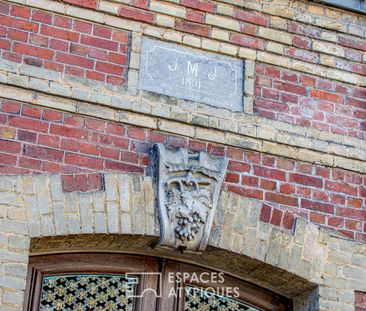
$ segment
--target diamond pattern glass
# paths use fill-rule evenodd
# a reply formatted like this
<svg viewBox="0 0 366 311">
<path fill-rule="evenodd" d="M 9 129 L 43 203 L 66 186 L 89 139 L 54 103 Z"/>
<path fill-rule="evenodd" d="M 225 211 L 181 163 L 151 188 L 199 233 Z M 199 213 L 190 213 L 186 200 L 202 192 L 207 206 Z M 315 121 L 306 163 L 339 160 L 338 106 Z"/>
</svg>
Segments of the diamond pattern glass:
<svg viewBox="0 0 366 311">
<path fill-rule="evenodd" d="M 98 275 L 74 275 L 52 276 L 46 276 L 43 278 L 39 310 L 44 311 L 56 311 L 60 310 L 65 311 L 106 311 L 119 310 L 132 311 L 134 304 L 133 296 L 135 288 L 137 282 L 136 278 L 113 275 Z"/>
<path fill-rule="evenodd" d="M 259 309 L 252 307 L 241 302 L 228 297 L 219 295 L 211 291 L 205 290 L 197 287 L 189 286 L 185 286 L 185 311 L 260 311 Z"/>
</svg>

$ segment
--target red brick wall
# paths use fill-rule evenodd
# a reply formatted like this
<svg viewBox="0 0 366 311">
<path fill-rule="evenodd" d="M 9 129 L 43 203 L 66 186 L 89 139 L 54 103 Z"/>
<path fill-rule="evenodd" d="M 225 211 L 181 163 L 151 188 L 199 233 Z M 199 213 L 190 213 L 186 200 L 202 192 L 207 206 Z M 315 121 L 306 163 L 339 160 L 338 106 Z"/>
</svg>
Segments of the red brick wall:
<svg viewBox="0 0 366 311">
<path fill-rule="evenodd" d="M 366 89 L 349 86 L 329 80 L 325 80 L 318 77 L 299 73 L 277 67 L 264 64 L 258 64 L 256 68 L 256 91 L 255 111 L 260 115 L 267 118 L 284 121 L 290 123 L 315 128 L 333 133 L 347 135 L 362 139 L 366 139 Z"/>
<path fill-rule="evenodd" d="M 356 292 L 355 295 L 355 311 L 366 311 L 366 293 L 362 292 Z"/>
<path fill-rule="evenodd" d="M 191 150 L 197 151 L 204 150 L 217 155 L 227 155 L 230 160 L 224 189 L 252 198 L 263 201 L 262 220 L 286 229 L 292 229 L 295 213 L 317 223 L 339 230 L 353 238 L 366 239 L 366 176 L 348 171 L 300 162 L 270 155 L 192 140 L 163 133 L 68 113 L 28 105 L 2 99 L 0 114 L 0 174 L 36 174 L 44 172 L 63 174 L 64 191 L 88 191 L 102 188 L 103 184 L 100 173 L 109 171 L 145 174 L 148 163 L 148 153 L 154 141 L 177 147 L 187 147 Z"/>
<path fill-rule="evenodd" d="M 35 9 L 0 2 L 0 41 L 1 57 L 8 60 L 78 76 L 119 85 L 125 85 L 127 75 L 129 40 L 128 32 L 118 30 Z"/>
</svg>

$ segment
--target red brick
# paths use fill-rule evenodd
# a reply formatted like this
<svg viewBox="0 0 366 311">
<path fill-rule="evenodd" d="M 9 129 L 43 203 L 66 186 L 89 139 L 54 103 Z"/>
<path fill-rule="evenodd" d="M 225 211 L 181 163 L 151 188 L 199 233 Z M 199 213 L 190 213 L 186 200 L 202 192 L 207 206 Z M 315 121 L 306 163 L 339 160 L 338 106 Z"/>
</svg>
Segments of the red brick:
<svg viewBox="0 0 366 311">
<path fill-rule="evenodd" d="M 105 81 L 105 74 L 93 71 L 88 71 L 87 74 L 87 78 L 96 80 L 101 81 Z"/>
<path fill-rule="evenodd" d="M 68 52 L 69 48 L 69 42 L 61 41 L 63 40 L 53 39 L 51 37 L 50 44 L 50 48 L 54 49 L 59 51 Z"/>
<path fill-rule="evenodd" d="M 266 16 L 258 13 L 250 12 L 242 10 L 235 10 L 234 13 L 234 18 L 239 20 L 244 21 L 262 26 L 268 26 L 269 22 L 269 18 Z"/>
<path fill-rule="evenodd" d="M 312 201 L 302 198 L 301 201 L 301 207 L 303 208 L 325 213 L 334 214 L 334 208 L 333 204 L 322 203 L 320 202 Z"/>
<path fill-rule="evenodd" d="M 12 126 L 35 131 L 46 132 L 48 131 L 48 123 L 40 121 L 27 118 L 20 117 L 14 116 L 10 116 L 9 120 L 9 124 Z"/>
<path fill-rule="evenodd" d="M 119 124 L 115 123 L 108 122 L 106 128 L 107 133 L 115 135 L 124 136 L 125 134 L 125 130 L 123 126 Z"/>
<path fill-rule="evenodd" d="M 39 134 L 38 137 L 38 144 L 45 145 L 51 147 L 58 148 L 60 145 L 60 138 L 57 136 L 41 134 Z"/>
<path fill-rule="evenodd" d="M 294 194 L 295 192 L 295 185 L 291 184 L 282 184 L 280 187 L 280 193 L 285 194 Z"/>
<path fill-rule="evenodd" d="M 263 200 L 263 191 L 255 189 L 249 188 L 240 187 L 238 186 L 228 185 L 227 187 L 227 191 L 236 193 L 242 196 L 248 197 L 260 200 Z"/>
<path fill-rule="evenodd" d="M 103 132 L 106 126 L 106 122 L 101 120 L 88 118 L 86 122 L 86 127 L 94 130 Z"/>
<path fill-rule="evenodd" d="M 361 231 L 362 231 L 362 222 L 358 220 L 355 220 L 345 219 L 345 228 L 350 230 Z"/>
<path fill-rule="evenodd" d="M 262 178 L 261 183 L 260 187 L 263 189 L 268 190 L 275 190 L 277 186 L 277 183 L 274 181 L 263 179 Z"/>
<path fill-rule="evenodd" d="M 284 170 L 291 171 L 294 169 L 294 161 L 288 159 L 278 158 L 277 159 L 277 167 Z"/>
<path fill-rule="evenodd" d="M 326 218 L 326 216 L 324 214 L 312 212 L 310 214 L 310 221 L 321 224 L 325 224 Z"/>
<path fill-rule="evenodd" d="M 51 24 L 52 22 L 52 14 L 43 11 L 35 10 L 32 15 L 32 20 L 37 21 L 48 24 Z"/>
<path fill-rule="evenodd" d="M 93 155 L 97 155 L 97 157 L 100 153 L 100 149 L 97 145 L 90 143 L 85 142 L 81 142 L 79 145 L 79 147 L 80 153 Z"/>
<path fill-rule="evenodd" d="M 347 208 L 337 207 L 336 214 L 338 216 L 346 217 L 348 218 L 352 218 L 360 220 L 366 220 L 366 210 L 355 209 Z"/>
<path fill-rule="evenodd" d="M 268 223 L 271 217 L 271 215 L 272 207 L 268 205 L 263 203 L 260 216 L 260 220 L 264 222 Z"/>
<path fill-rule="evenodd" d="M 165 139 L 165 135 L 162 133 L 154 131 L 150 131 L 148 134 L 149 137 L 149 141 L 152 142 L 164 143 Z M 194 145 L 195 141 L 191 141 L 190 139 L 189 145 L 189 149 L 194 151 L 198 151 L 205 150 L 206 146 L 204 143 L 196 142 L 200 145 Z M 201 149 L 202 148 L 204 149 Z"/>
<path fill-rule="evenodd" d="M 228 166 L 228 170 L 236 172 L 249 172 L 250 168 L 250 165 L 246 163 L 234 161 L 230 160 Z"/>
<path fill-rule="evenodd" d="M 80 37 L 79 33 L 66 30 L 50 26 L 46 25 L 42 25 L 41 30 L 41 34 L 54 38 L 56 38 L 68 41 L 77 42 L 79 41 L 79 37 Z"/>
<path fill-rule="evenodd" d="M 11 46 L 11 44 L 10 40 L 8 40 L 0 39 L 0 49 L 6 50 L 10 50 Z"/>
<path fill-rule="evenodd" d="M 275 89 L 291 93 L 301 95 L 306 95 L 307 93 L 307 91 L 305 87 L 299 85 L 286 82 L 275 81 L 274 86 Z"/>
<path fill-rule="evenodd" d="M 71 164 L 96 170 L 101 170 L 103 167 L 103 160 L 98 158 L 90 157 L 89 156 L 67 153 L 65 157 L 65 163 Z"/>
<path fill-rule="evenodd" d="M 21 150 L 21 143 L 13 141 L 11 141 L 0 139 L 0 150 L 9 153 L 19 153 Z"/>
<path fill-rule="evenodd" d="M 20 31 L 12 29 L 9 29 L 7 33 L 9 39 L 17 41 L 27 42 L 29 34 L 25 32 Z"/>
<path fill-rule="evenodd" d="M 277 209 L 273 209 L 272 214 L 271 220 L 270 222 L 271 224 L 276 226 L 280 226 L 281 224 L 283 213 L 281 210 Z"/>
<path fill-rule="evenodd" d="M 247 162 L 256 163 L 260 163 L 261 161 L 261 154 L 257 152 L 249 151 L 245 151 L 245 160 L 249 161 Z"/>
<path fill-rule="evenodd" d="M 130 173 L 140 173 L 140 174 L 144 173 L 144 168 L 142 167 L 124 163 L 119 162 L 115 161 L 106 160 L 106 169 L 116 171 L 120 171 Z"/>
<path fill-rule="evenodd" d="M 31 157 L 42 159 L 50 161 L 54 161 L 59 162 L 63 160 L 63 151 L 44 147 L 32 145 L 25 145 L 24 148 L 24 155 Z"/>
<path fill-rule="evenodd" d="M 71 65 L 79 66 L 84 68 L 93 69 L 94 65 L 94 60 L 88 59 L 84 57 L 73 55 L 57 52 L 56 57 L 56 61 L 58 62 L 65 63 Z"/>
<path fill-rule="evenodd" d="M 43 48 L 33 46 L 15 42 L 13 51 L 18 53 L 32 56 L 50 60 L 53 56 L 54 55 L 54 51 L 53 51 Z"/>
<path fill-rule="evenodd" d="M 32 106 L 24 105 L 22 111 L 22 115 L 23 115 L 35 118 L 40 118 L 42 113 L 42 110 L 40 108 Z"/>
<path fill-rule="evenodd" d="M 188 140 L 185 138 L 176 136 L 168 135 L 167 138 L 166 142 L 169 146 L 178 148 L 179 147 L 186 148 L 188 144 Z"/>
<path fill-rule="evenodd" d="M 193 22 L 200 23 L 204 23 L 205 17 L 205 13 L 193 10 L 187 10 L 186 15 L 186 19 Z"/>
<path fill-rule="evenodd" d="M 181 0 L 180 4 L 184 6 L 196 9 L 203 11 L 212 13 L 216 12 L 216 4 L 212 2 L 196 0 Z"/>
<path fill-rule="evenodd" d="M 101 156 L 107 158 L 118 160 L 120 159 L 120 151 L 119 149 L 104 147 L 102 148 L 101 149 Z"/>
<path fill-rule="evenodd" d="M 3 153 L 0 153 L 0 164 L 5 165 L 15 166 L 17 162 L 17 156 L 12 155 Z M 1 148 L 1 140 L 0 142 L 0 150 Z"/>
<path fill-rule="evenodd" d="M 10 5 L 9 3 L 1 2 L 0 5 L 0 13 L 3 14 L 8 15 L 10 12 Z"/>
<path fill-rule="evenodd" d="M 126 162 L 138 164 L 139 160 L 139 156 L 138 153 L 131 152 L 127 151 L 121 151 L 120 154 L 120 160 L 124 162 Z"/>
<path fill-rule="evenodd" d="M 82 56 L 84 56 L 88 55 L 89 49 L 89 47 L 87 46 L 74 43 L 71 43 L 70 46 L 70 53 Z"/>
<path fill-rule="evenodd" d="M 366 110 L 366 100 L 362 100 L 348 97 L 346 102 L 348 106 L 351 106 L 359 108 Z"/>
<path fill-rule="evenodd" d="M 16 114 L 19 114 L 21 109 L 21 104 L 11 101 L 3 101 L 1 106 L 1 110 L 5 112 Z"/>
<path fill-rule="evenodd" d="M 61 0 L 67 3 L 73 4 L 74 5 L 88 8 L 92 9 L 96 9 L 97 7 L 97 0 Z"/>
<path fill-rule="evenodd" d="M 243 184 L 241 185 L 246 185 L 254 187 L 258 187 L 259 183 L 259 178 L 255 177 L 248 176 L 242 175 L 241 179 L 242 179 L 241 183 Z"/>
<path fill-rule="evenodd" d="M 293 206 L 297 207 L 298 205 L 298 198 L 287 196 L 275 193 L 270 192 L 266 192 L 265 196 L 265 200 L 285 205 Z"/>
<path fill-rule="evenodd" d="M 20 6 L 12 5 L 11 10 L 11 15 L 14 16 L 26 19 L 28 19 L 30 18 L 31 10 L 30 8 L 24 6 Z"/>
<path fill-rule="evenodd" d="M 104 62 L 97 61 L 96 64 L 96 70 L 106 73 L 114 74 L 115 75 L 122 76 L 125 72 L 125 68 L 121 66 Z"/>
<path fill-rule="evenodd" d="M 294 215 L 291 213 L 285 210 L 283 218 L 282 225 L 285 229 L 292 230 L 294 225 L 295 219 Z"/>
<path fill-rule="evenodd" d="M 231 147 L 227 147 L 226 156 L 232 159 L 237 160 L 242 160 L 244 155 L 244 154 L 243 150 L 236 148 Z"/>
<path fill-rule="evenodd" d="M 79 142 L 76 141 L 71 139 L 62 139 L 61 142 L 61 147 L 59 147 L 63 150 L 74 151 L 79 151 Z"/>
<path fill-rule="evenodd" d="M 18 131 L 17 136 L 18 140 L 25 141 L 29 142 L 36 143 L 37 139 L 37 133 L 35 132 L 31 132 L 18 129 Z"/>
<path fill-rule="evenodd" d="M 117 51 L 118 51 L 118 42 L 113 41 L 91 36 L 86 35 L 82 35 L 81 38 L 81 43 L 90 46 L 92 46 L 106 50 Z"/>
<path fill-rule="evenodd" d="M 355 208 L 362 208 L 363 200 L 360 198 L 348 197 L 347 200 L 347 206 Z"/>
<path fill-rule="evenodd" d="M 114 53 L 110 52 L 109 55 L 108 61 L 116 64 L 125 65 L 127 64 L 127 56 L 119 53 Z"/>
<path fill-rule="evenodd" d="M 91 34 L 92 30 L 92 24 L 78 20 L 75 20 L 73 26 L 73 30 L 79 32 L 90 34 Z"/>
<path fill-rule="evenodd" d="M 336 217 L 329 217 L 327 223 L 330 226 L 334 228 L 343 228 L 344 226 L 344 218 Z"/>
<path fill-rule="evenodd" d="M 349 185 L 350 184 L 335 182 L 327 180 L 325 183 L 325 189 L 328 190 L 343 193 L 355 196 L 357 196 L 357 188 Z"/>
<path fill-rule="evenodd" d="M 223 146 L 215 145 L 211 143 L 209 143 L 207 147 L 207 152 L 214 155 L 220 156 L 224 156 L 225 154 L 225 147 Z"/>
<path fill-rule="evenodd" d="M 143 8 L 148 8 L 149 2 L 148 0 L 132 0 L 132 5 L 136 7 Z"/>
<path fill-rule="evenodd" d="M 175 25 L 175 29 L 185 32 L 195 34 L 201 36 L 207 37 L 210 35 L 211 27 L 199 24 L 186 21 L 176 21 Z"/>
<path fill-rule="evenodd" d="M 263 50 L 264 48 L 264 44 L 263 40 L 258 39 L 247 35 L 241 34 L 232 34 L 230 37 L 230 42 L 243 46 L 251 48 Z"/>
<path fill-rule="evenodd" d="M 254 165 L 254 173 L 256 176 L 260 176 L 272 179 L 280 180 L 281 181 L 285 181 L 286 179 L 286 172 L 284 171 L 279 170 L 265 167 Z"/>
<path fill-rule="evenodd" d="M 341 45 L 361 50 L 366 51 L 366 43 L 363 41 L 347 37 L 339 36 L 338 39 L 338 43 Z"/>
<path fill-rule="evenodd" d="M 142 10 L 130 8 L 125 6 L 121 6 L 118 13 L 120 16 L 134 20 L 148 23 L 153 24 L 155 23 L 155 15 L 149 12 L 144 11 Z"/>
<path fill-rule="evenodd" d="M 39 160 L 35 160 L 35 159 L 21 157 L 19 160 L 19 166 L 25 168 L 27 168 L 37 170 L 41 170 L 41 163 L 43 163 Z"/>
<path fill-rule="evenodd" d="M 232 173 L 228 173 L 227 172 L 225 181 L 229 183 L 238 183 L 240 179 L 240 175 L 238 174 Z"/>
<path fill-rule="evenodd" d="M 146 138 L 146 134 L 145 129 L 141 128 L 129 127 L 128 132 L 128 136 L 135 139 L 141 140 L 145 140 Z"/>
<path fill-rule="evenodd" d="M 318 188 L 322 188 L 323 186 L 323 180 L 320 178 L 299 174 L 293 173 L 291 173 L 290 176 L 290 181 L 293 182 L 300 184 Z"/>
<path fill-rule="evenodd" d="M 88 137 L 88 133 L 85 129 L 81 129 L 70 127 L 69 127 L 62 125 L 55 124 L 51 124 L 50 129 L 50 133 L 66 137 L 71 137 L 76 138 L 85 139 Z"/>
</svg>

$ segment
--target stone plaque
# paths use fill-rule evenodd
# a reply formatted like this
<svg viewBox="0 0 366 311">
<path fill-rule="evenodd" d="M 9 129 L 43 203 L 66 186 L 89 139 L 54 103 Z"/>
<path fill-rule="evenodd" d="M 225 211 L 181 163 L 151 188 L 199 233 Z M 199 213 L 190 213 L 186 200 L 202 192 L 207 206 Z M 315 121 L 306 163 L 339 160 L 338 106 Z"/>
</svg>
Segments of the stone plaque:
<svg viewBox="0 0 366 311">
<path fill-rule="evenodd" d="M 140 64 L 139 83 L 139 89 L 154 92 L 188 100 L 205 103 L 214 106 L 229 109 L 233 111 L 243 111 L 243 61 L 237 60 L 227 57 L 201 52 L 173 44 L 145 38 L 143 40 Z"/>
</svg>

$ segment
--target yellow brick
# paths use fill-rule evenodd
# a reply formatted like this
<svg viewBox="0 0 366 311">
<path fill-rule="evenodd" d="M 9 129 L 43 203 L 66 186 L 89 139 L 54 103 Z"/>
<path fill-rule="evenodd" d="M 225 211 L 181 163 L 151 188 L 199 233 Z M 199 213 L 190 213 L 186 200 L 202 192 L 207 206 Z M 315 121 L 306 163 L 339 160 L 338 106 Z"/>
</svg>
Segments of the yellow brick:
<svg viewBox="0 0 366 311">
<path fill-rule="evenodd" d="M 183 43 L 191 46 L 197 47 L 201 47 L 201 39 L 198 37 L 193 36 L 189 35 L 184 35 L 183 39 Z"/>
<path fill-rule="evenodd" d="M 213 28 L 212 31 L 212 38 L 224 41 L 229 41 L 229 32 L 216 28 Z"/>
<path fill-rule="evenodd" d="M 207 14 L 206 17 L 206 23 L 211 25 L 218 26 L 222 28 L 229 29 L 240 32 L 240 23 L 237 21 L 236 20 L 223 17 L 211 14 Z"/>
<path fill-rule="evenodd" d="M 116 4 L 118 3 L 114 3 L 107 1 L 100 1 L 99 6 L 99 10 L 102 11 L 114 14 L 117 14 L 119 9 L 120 5 Z"/>
<path fill-rule="evenodd" d="M 284 46 L 281 44 L 273 42 L 268 42 L 266 48 L 267 51 L 272 52 L 274 53 L 283 55 L 284 51 Z"/>
<path fill-rule="evenodd" d="M 324 8 L 322 6 L 316 5 L 309 5 L 308 10 L 311 14 L 322 15 L 324 15 Z"/>
<path fill-rule="evenodd" d="M 275 41 L 283 43 L 290 45 L 292 44 L 292 37 L 290 34 L 280 31 L 267 28 L 263 27 L 259 27 L 259 35 L 260 37 Z"/>
<path fill-rule="evenodd" d="M 238 51 L 238 47 L 234 45 L 226 43 L 220 43 L 220 52 L 225 53 L 223 54 L 233 55 L 233 56 L 237 55 Z"/>
<path fill-rule="evenodd" d="M 172 31 L 166 31 L 163 35 L 163 37 L 167 40 L 175 42 L 182 42 L 182 35 L 179 33 Z"/>
<path fill-rule="evenodd" d="M 156 24 L 159 26 L 171 28 L 173 28 L 175 23 L 175 19 L 171 17 L 165 15 L 157 14 L 156 17 Z"/>
<path fill-rule="evenodd" d="M 283 30 L 287 30 L 287 20 L 283 18 L 275 16 L 272 16 L 270 20 L 270 23 L 271 27 Z"/>
<path fill-rule="evenodd" d="M 220 45 L 218 41 L 216 41 L 208 39 L 203 39 L 202 42 L 202 48 L 208 50 L 217 52 L 219 51 Z"/>
<path fill-rule="evenodd" d="M 331 67 L 335 67 L 336 65 L 336 58 L 332 56 L 324 54 L 321 54 L 320 57 L 320 63 L 323 65 Z"/>
<path fill-rule="evenodd" d="M 275 55 L 265 52 L 258 51 L 257 58 L 260 62 L 261 61 L 274 65 L 281 66 L 289 68 L 290 64 L 290 59 L 285 57 Z"/>
<path fill-rule="evenodd" d="M 334 55 L 341 57 L 344 57 L 345 55 L 344 49 L 341 47 L 337 45 L 329 43 L 322 42 L 314 40 L 313 43 L 313 50 L 329 54 Z"/>
<path fill-rule="evenodd" d="M 219 3 L 217 6 L 217 13 L 220 14 L 231 16 L 233 16 L 233 13 L 234 11 L 232 6 L 230 6 L 222 4 Z"/>
<path fill-rule="evenodd" d="M 161 13 L 178 17 L 183 18 L 185 18 L 186 14 L 186 10 L 182 7 L 180 7 L 163 3 L 160 1 L 151 1 L 150 4 L 150 9 L 153 11 Z"/>
<path fill-rule="evenodd" d="M 247 48 L 240 47 L 239 50 L 239 57 L 252 60 L 256 60 L 256 50 L 254 50 Z"/>
</svg>

